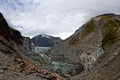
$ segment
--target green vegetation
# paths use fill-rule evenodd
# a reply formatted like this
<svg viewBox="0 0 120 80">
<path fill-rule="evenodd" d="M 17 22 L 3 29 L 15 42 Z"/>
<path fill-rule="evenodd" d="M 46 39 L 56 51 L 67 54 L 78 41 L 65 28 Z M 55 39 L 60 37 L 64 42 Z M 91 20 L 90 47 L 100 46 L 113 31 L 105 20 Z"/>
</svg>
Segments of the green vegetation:
<svg viewBox="0 0 120 80">
<path fill-rule="evenodd" d="M 82 40 L 83 39 L 87 36 L 92 32 L 93 32 L 95 27 L 93 19 L 92 19 L 85 25 L 84 26 L 85 28 L 81 35 Z M 76 34 L 76 36 L 75 34 L 73 38 L 72 36 L 72 39 L 68 42 L 72 45 L 74 45 L 80 43 L 80 38 L 79 40 L 80 34 Z"/>
<path fill-rule="evenodd" d="M 106 21 L 103 27 L 103 33 L 102 31 L 103 37 L 104 37 L 102 42 L 103 44 L 102 43 L 103 48 L 110 47 L 112 46 L 112 44 L 120 40 L 120 36 L 118 32 L 117 31 L 119 27 L 120 29 L 120 21 L 117 19 L 113 18 L 109 16 L 103 16 L 102 15 L 101 20 L 105 20 Z"/>
<path fill-rule="evenodd" d="M 84 38 L 89 35 L 92 31 L 94 31 L 95 26 L 94 23 L 93 19 L 91 19 L 85 26 L 85 28 L 83 32 L 81 37 Z"/>
<path fill-rule="evenodd" d="M 69 42 L 69 44 L 74 45 L 79 43 L 79 35 L 77 34 L 76 36 L 75 34 Z"/>
</svg>

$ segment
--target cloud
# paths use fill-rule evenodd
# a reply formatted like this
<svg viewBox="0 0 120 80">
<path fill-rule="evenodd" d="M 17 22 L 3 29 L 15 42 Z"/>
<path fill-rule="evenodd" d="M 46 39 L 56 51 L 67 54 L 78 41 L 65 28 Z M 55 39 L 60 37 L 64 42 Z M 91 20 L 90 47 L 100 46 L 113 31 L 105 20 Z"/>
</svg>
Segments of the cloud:
<svg viewBox="0 0 120 80">
<path fill-rule="evenodd" d="M 120 0 L 0 0 L 0 11 L 4 14 L 7 19 L 7 20 L 11 26 L 21 31 L 23 35 L 32 37 L 41 34 L 47 34 L 55 36 L 58 36 L 64 39 L 73 34 L 76 29 L 77 29 L 89 19 L 94 16 L 106 13 L 115 13 L 119 14 L 120 12 L 120 4 L 119 6 Z"/>
</svg>

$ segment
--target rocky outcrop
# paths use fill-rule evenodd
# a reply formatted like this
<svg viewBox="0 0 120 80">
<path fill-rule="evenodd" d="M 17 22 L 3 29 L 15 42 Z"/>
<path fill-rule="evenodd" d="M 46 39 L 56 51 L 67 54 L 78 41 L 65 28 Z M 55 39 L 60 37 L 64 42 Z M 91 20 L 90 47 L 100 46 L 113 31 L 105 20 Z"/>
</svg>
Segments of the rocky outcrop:
<svg viewBox="0 0 120 80">
<path fill-rule="evenodd" d="M 42 34 L 37 36 L 36 36 L 32 38 L 32 42 L 36 45 L 34 46 L 45 47 L 53 47 L 60 43 L 62 41 L 59 37 L 55 37 L 44 34 Z"/>
<path fill-rule="evenodd" d="M 2 14 L 0 12 L 0 44 L 1 42 L 0 50 L 5 52 L 8 53 L 6 52 L 10 53 L 15 52 L 13 51 L 20 50 L 22 48 L 23 42 L 23 38 L 20 32 L 16 30 L 9 27 L 7 22 L 4 18 Z M 19 50 L 18 48 L 19 46 Z"/>
<path fill-rule="evenodd" d="M 27 52 L 28 51 L 32 51 L 32 48 L 35 47 L 34 43 L 32 41 L 29 37 L 23 37 L 23 46 L 25 51 Z"/>
<path fill-rule="evenodd" d="M 0 12 L 0 35 L 2 35 L 6 40 L 10 41 L 11 40 L 17 43 L 22 44 L 22 41 L 21 41 L 23 37 L 22 37 L 20 32 L 16 30 L 9 27 L 7 22 L 4 18 L 2 14 Z"/>
<path fill-rule="evenodd" d="M 69 64 L 79 63 L 83 65 L 81 66 L 84 66 L 84 73 L 88 73 L 94 70 L 97 73 L 96 71 L 98 71 L 100 75 L 99 74 L 99 78 L 95 78 L 97 74 L 95 75 L 95 73 L 93 74 L 89 73 L 87 78 L 85 78 L 86 74 L 85 76 L 79 80 L 112 80 L 114 79 L 109 79 L 114 76 L 116 77 L 120 76 L 120 75 L 115 76 L 118 72 L 120 70 L 118 62 L 120 63 L 120 60 L 118 60 L 120 52 L 120 17 L 119 15 L 111 14 L 105 14 L 93 18 L 91 19 L 79 29 L 71 36 L 67 39 L 61 44 L 56 47 L 53 48 L 49 54 L 50 57 L 51 55 L 52 61 L 59 62 L 61 62 Z M 75 78 L 71 80 L 76 80 L 80 78 Z M 111 65 L 114 65 L 115 70 L 113 70 L 113 66 Z M 108 70 L 104 70 L 107 69 L 108 67 Z M 113 56 L 116 55 L 118 56 Z M 115 61 L 116 59 L 116 63 Z M 103 67 L 100 67 L 101 66 Z M 112 70 L 114 71 L 111 71 Z M 112 73 L 113 72 L 115 73 Z M 84 78 L 86 79 L 83 79 Z"/>
</svg>

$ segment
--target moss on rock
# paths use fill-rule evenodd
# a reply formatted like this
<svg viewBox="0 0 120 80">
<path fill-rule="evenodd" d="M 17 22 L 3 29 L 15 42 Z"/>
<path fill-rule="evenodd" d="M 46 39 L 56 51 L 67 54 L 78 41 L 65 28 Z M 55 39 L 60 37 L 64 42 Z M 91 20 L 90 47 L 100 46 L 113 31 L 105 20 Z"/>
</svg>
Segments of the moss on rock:
<svg viewBox="0 0 120 80">
<path fill-rule="evenodd" d="M 80 34 L 73 35 L 75 36 L 71 38 L 69 42 L 72 46 L 73 45 L 77 44 L 81 42 L 80 40 L 80 37 L 81 37 L 82 40 L 83 39 L 88 36 L 91 32 L 93 32 L 95 27 L 94 22 L 94 20 L 92 18 L 89 22 L 88 21 L 86 25 L 83 26 L 85 26 L 83 31 L 81 35 L 81 36 L 80 35 Z"/>
<path fill-rule="evenodd" d="M 83 37 L 83 39 L 87 36 L 92 32 L 93 32 L 95 27 L 93 19 L 92 19 L 88 22 L 87 23 L 85 26 L 84 32 L 83 30 L 81 37 L 82 39 Z"/>
<path fill-rule="evenodd" d="M 76 35 L 70 39 L 69 43 L 70 45 L 74 45 L 79 43 L 79 35 L 78 34 Z"/>
<path fill-rule="evenodd" d="M 101 20 L 105 20 L 106 21 L 102 29 L 103 30 L 102 33 L 103 37 L 104 37 L 102 41 L 102 44 L 103 48 L 110 47 L 112 46 L 112 44 L 120 40 L 120 36 L 117 31 L 120 27 L 120 20 L 117 19 L 112 17 L 107 16 L 103 16 L 102 15 Z"/>
</svg>

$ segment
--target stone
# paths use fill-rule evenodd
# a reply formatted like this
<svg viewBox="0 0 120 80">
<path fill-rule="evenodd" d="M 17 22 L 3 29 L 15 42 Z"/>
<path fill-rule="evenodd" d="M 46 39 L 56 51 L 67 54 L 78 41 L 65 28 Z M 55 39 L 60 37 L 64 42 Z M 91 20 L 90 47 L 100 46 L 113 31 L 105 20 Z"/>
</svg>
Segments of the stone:
<svg viewBox="0 0 120 80">
<path fill-rule="evenodd" d="M 120 53 L 115 52 L 114 54 L 113 52 L 114 56 L 116 56 Z"/>
</svg>

